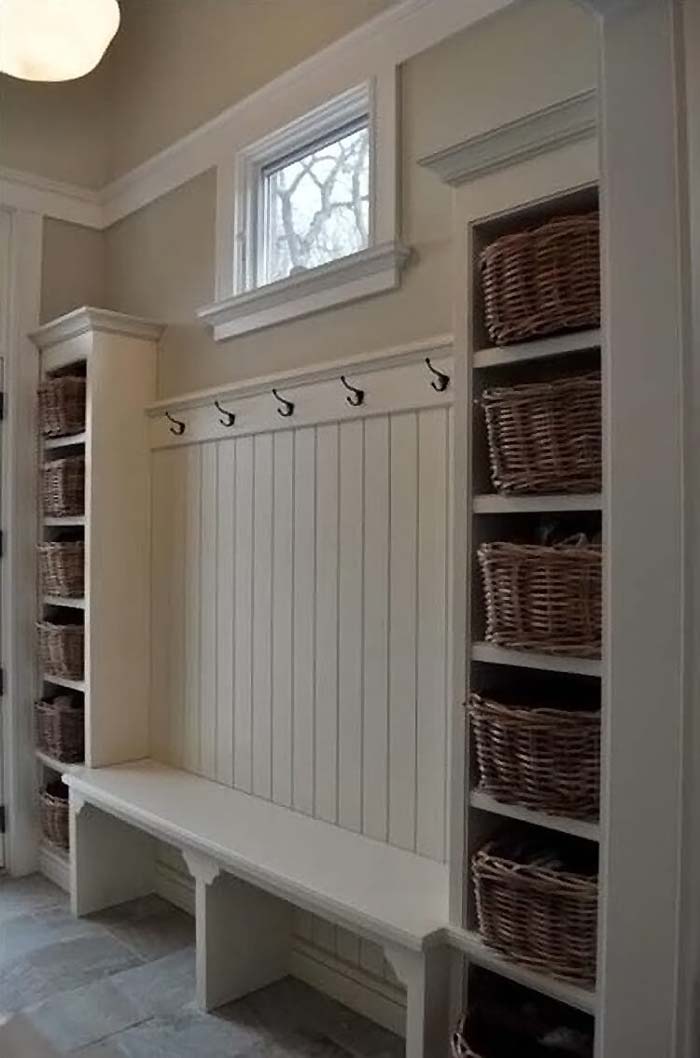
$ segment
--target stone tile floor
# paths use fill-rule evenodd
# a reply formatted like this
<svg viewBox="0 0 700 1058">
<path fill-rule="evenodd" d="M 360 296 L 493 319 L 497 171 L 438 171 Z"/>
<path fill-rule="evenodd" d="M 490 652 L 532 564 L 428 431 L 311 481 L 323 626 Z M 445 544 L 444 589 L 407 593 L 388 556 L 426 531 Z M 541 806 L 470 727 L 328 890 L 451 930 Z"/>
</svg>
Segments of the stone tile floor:
<svg viewBox="0 0 700 1058">
<path fill-rule="evenodd" d="M 197 1011 L 194 1002 L 193 921 L 186 915 L 154 895 L 81 920 L 72 919 L 65 894 L 37 875 L 24 880 L 0 879 L 0 1023 L 17 1014 L 8 1024 L 22 1025 L 34 1040 L 44 1040 L 54 1053 L 92 1058 L 402 1058 L 403 1041 L 291 977 L 207 1015 Z M 35 1042 L 21 1057 L 43 1058 Z M 0 1027 L 0 1053 L 3 1058 L 15 1058 L 5 1053 Z"/>
</svg>

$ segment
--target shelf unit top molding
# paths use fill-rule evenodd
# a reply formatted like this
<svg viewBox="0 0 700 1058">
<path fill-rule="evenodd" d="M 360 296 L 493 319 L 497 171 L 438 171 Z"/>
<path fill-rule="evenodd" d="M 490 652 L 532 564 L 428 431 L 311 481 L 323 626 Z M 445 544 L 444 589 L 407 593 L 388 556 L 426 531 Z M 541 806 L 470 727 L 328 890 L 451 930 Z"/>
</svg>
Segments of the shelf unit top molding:
<svg viewBox="0 0 700 1058">
<path fill-rule="evenodd" d="M 119 313 L 109 310 L 85 306 L 72 311 L 42 326 L 30 335 L 32 341 L 42 351 L 90 332 L 99 332 L 113 334 L 150 341 L 158 341 L 165 329 L 165 325 L 151 320 Z"/>
<path fill-rule="evenodd" d="M 512 121 L 444 148 L 419 160 L 419 164 L 435 173 L 443 182 L 455 187 L 493 171 L 507 167 L 580 140 L 591 137 L 596 133 L 598 108 L 595 89 L 589 89 Z"/>
</svg>

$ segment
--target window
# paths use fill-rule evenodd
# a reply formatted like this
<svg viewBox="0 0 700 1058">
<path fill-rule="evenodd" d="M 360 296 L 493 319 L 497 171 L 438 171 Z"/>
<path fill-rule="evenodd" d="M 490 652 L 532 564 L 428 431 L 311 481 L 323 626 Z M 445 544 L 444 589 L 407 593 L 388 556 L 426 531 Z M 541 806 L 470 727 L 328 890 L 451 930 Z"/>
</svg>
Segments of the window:
<svg viewBox="0 0 700 1058">
<path fill-rule="evenodd" d="M 229 168 L 225 162 L 218 168 L 217 246 L 217 302 L 200 310 L 199 317 L 213 326 L 216 339 L 227 338 L 397 287 L 408 252 L 396 239 L 396 199 L 397 132 L 396 72 L 394 68 L 370 82 L 349 90 L 238 151 Z M 280 102 L 280 113 L 290 105 L 287 100 Z"/>
<path fill-rule="evenodd" d="M 259 262 L 258 285 L 279 280 L 367 248 L 369 241 L 370 201 L 369 190 L 370 168 L 370 140 L 368 118 L 364 118 L 305 148 L 293 155 L 265 166 L 261 174 L 263 259 Z"/>
</svg>

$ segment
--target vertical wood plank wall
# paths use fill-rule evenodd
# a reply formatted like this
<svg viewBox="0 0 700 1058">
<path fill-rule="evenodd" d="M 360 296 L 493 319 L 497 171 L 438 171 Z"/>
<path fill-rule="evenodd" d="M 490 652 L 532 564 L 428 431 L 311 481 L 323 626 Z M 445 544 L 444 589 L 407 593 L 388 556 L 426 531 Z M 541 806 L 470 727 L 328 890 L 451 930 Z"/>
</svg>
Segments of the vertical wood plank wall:
<svg viewBox="0 0 700 1058">
<path fill-rule="evenodd" d="M 153 451 L 153 593 L 152 754 L 162 760 L 340 826 L 438 860 L 446 857 L 449 471 L 451 408 L 443 405 L 162 448 Z"/>
</svg>

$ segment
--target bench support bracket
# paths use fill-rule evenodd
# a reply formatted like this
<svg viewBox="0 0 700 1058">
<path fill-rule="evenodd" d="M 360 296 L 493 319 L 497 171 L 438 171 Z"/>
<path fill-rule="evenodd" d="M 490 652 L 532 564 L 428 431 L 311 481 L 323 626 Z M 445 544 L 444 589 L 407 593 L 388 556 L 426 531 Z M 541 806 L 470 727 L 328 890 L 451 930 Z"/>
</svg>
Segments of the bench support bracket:
<svg viewBox="0 0 700 1058">
<path fill-rule="evenodd" d="M 447 1053 L 449 1042 L 449 978 L 450 956 L 447 947 L 436 946 L 423 951 L 416 951 L 389 944 L 385 946 L 385 955 L 398 978 L 406 988 L 406 1058 L 428 1058 Z"/>
<path fill-rule="evenodd" d="M 183 855 L 196 884 L 197 1003 L 202 1010 L 212 1010 L 282 978 L 289 972 L 293 917 L 293 909 L 291 905 L 222 871 L 216 861 L 197 852 L 183 849 Z"/>
</svg>

